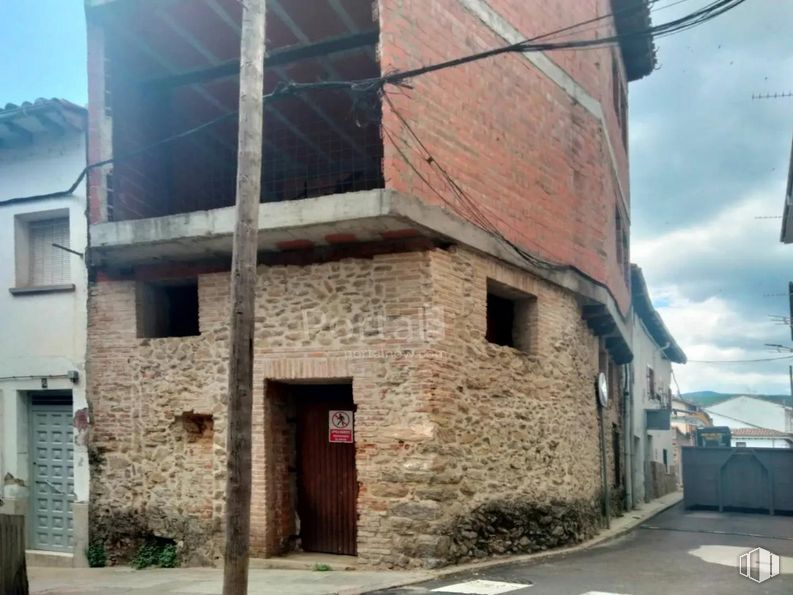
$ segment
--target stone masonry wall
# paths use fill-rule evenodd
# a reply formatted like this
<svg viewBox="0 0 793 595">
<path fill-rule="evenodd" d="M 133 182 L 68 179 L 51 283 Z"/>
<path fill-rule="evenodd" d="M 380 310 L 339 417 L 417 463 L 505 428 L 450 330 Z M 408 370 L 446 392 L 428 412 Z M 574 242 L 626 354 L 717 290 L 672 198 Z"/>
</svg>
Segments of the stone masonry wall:
<svg viewBox="0 0 793 595">
<path fill-rule="evenodd" d="M 294 524 L 287 488 L 282 404 L 266 388 L 269 381 L 351 379 L 356 407 L 356 462 L 359 487 L 358 551 L 361 561 L 380 566 L 431 566 L 511 551 L 530 551 L 577 541 L 594 532 L 599 518 L 600 476 L 597 421 L 593 385 L 598 366 L 597 340 L 587 330 L 574 294 L 464 249 L 452 248 L 309 265 L 260 267 L 256 318 L 252 545 L 255 555 L 275 555 L 289 548 Z M 89 338 L 89 393 L 92 412 L 92 539 L 104 542 L 115 559 L 122 560 L 148 534 L 179 541 L 184 564 L 217 563 L 221 552 L 225 472 L 225 406 L 228 336 L 228 273 L 213 273 L 199 276 L 200 337 L 146 339 L 136 338 L 135 280 L 101 280 L 91 286 Z M 488 343 L 484 338 L 487 278 L 537 297 L 530 354 Z M 607 413 L 607 445 L 611 446 L 610 425 L 620 420 L 613 404 Z M 613 483 L 613 462 L 607 466 Z"/>
</svg>

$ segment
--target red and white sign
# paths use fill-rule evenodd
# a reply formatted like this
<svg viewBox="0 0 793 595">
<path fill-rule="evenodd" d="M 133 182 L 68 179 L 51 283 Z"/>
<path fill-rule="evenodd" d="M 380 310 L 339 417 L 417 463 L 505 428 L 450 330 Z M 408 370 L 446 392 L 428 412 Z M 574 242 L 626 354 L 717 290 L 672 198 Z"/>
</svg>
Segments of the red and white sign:
<svg viewBox="0 0 793 595">
<path fill-rule="evenodd" d="M 329 410 L 329 443 L 354 443 L 353 422 L 353 411 Z"/>
</svg>

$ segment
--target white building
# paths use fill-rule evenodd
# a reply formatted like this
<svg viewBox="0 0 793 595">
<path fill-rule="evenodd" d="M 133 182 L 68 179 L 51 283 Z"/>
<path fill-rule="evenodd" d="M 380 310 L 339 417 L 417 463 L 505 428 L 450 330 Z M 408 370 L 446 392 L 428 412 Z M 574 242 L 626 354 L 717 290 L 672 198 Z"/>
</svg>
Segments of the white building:
<svg viewBox="0 0 793 595">
<path fill-rule="evenodd" d="M 0 329 L 0 463 L 0 513 L 26 515 L 29 554 L 57 558 L 60 564 L 83 565 L 87 537 L 89 467 L 86 440 L 88 413 L 85 395 L 86 303 L 87 276 L 83 258 L 87 241 L 85 184 L 79 184 L 72 193 L 66 193 L 86 165 L 85 110 L 64 100 L 39 100 L 19 106 L 10 104 L 0 111 L 0 255 Z"/>
<path fill-rule="evenodd" d="M 759 448 L 793 448 L 793 434 L 788 434 L 774 430 L 759 428 L 737 428 L 731 431 L 731 446 L 736 447 Z"/>
<path fill-rule="evenodd" d="M 676 443 L 676 433 L 670 422 L 672 406 L 672 362 L 685 363 L 687 358 L 664 324 L 659 314 L 653 307 L 641 269 L 634 264 L 631 268 L 633 323 L 632 347 L 634 355 L 632 364 L 630 399 L 626 401 L 625 424 L 629 430 L 626 437 L 626 466 L 630 473 L 626 473 L 626 492 L 634 506 L 658 496 L 658 485 L 653 486 L 652 475 L 653 467 L 668 474 L 676 473 L 673 457 Z"/>
<path fill-rule="evenodd" d="M 730 398 L 714 405 L 710 406 L 704 409 L 712 418 L 714 426 L 727 426 L 732 429 L 743 428 L 762 428 L 788 433 L 793 432 L 793 408 L 778 403 L 754 396 L 743 395 Z"/>
</svg>

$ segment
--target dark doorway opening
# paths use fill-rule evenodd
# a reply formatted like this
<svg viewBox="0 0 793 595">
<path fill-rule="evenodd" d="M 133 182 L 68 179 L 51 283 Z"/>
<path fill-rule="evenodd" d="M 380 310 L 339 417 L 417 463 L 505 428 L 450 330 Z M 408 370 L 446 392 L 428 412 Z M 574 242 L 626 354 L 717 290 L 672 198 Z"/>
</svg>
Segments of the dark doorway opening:
<svg viewBox="0 0 793 595">
<path fill-rule="evenodd" d="M 302 551 L 343 555 L 357 555 L 357 502 L 358 488 L 355 458 L 354 404 L 351 384 L 278 384 L 276 390 L 267 390 L 285 396 L 284 410 L 289 422 L 284 431 L 275 430 L 279 435 L 290 434 L 294 447 L 281 450 L 278 456 L 288 458 L 292 478 L 280 485 L 289 487 L 291 504 L 297 517 L 294 526 L 296 541 L 293 546 Z"/>
</svg>

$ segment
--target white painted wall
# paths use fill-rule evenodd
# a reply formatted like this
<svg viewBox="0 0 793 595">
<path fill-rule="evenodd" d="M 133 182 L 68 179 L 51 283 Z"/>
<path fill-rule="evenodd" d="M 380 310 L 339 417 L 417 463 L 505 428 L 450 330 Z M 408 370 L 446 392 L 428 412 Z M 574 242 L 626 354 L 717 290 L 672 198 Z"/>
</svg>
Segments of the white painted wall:
<svg viewBox="0 0 793 595">
<path fill-rule="evenodd" d="M 645 467 L 649 461 L 663 462 L 663 451 L 667 450 L 667 464 L 672 470 L 674 459 L 674 446 L 675 430 L 647 430 L 645 409 L 659 409 L 661 405 L 658 400 L 652 399 L 648 393 L 647 370 L 649 365 L 654 369 L 656 391 L 669 395 L 671 382 L 671 363 L 663 354 L 661 350 L 644 326 L 639 317 L 634 314 L 633 321 L 632 349 L 634 353 L 632 387 L 632 430 L 634 450 L 631 461 L 633 501 L 636 506 L 645 500 Z"/>
<path fill-rule="evenodd" d="M 793 414 L 790 407 L 750 396 L 737 396 L 704 409 L 713 417 L 714 425 L 725 425 L 732 428 L 751 427 L 765 428 L 785 432 L 793 432 Z M 716 423 L 717 416 L 720 422 Z"/>
<path fill-rule="evenodd" d="M 758 427 L 753 425 L 725 416 L 714 413 L 709 410 L 706 410 L 711 417 L 714 426 L 726 426 L 732 429 Z"/>
<path fill-rule="evenodd" d="M 740 436 L 733 436 L 731 439 L 731 446 L 736 447 L 738 442 L 745 443 L 745 447 L 750 448 L 793 448 L 790 441 L 785 439 L 775 438 L 744 437 Z"/>
<path fill-rule="evenodd" d="M 13 295 L 8 290 L 17 286 L 16 271 L 15 216 L 46 211 L 66 211 L 69 215 L 70 228 L 69 241 L 72 249 L 85 254 L 87 240 L 86 213 L 86 192 L 84 184 L 77 188 L 74 196 L 1 204 L 8 199 L 65 190 L 72 184 L 85 165 L 85 133 L 76 131 L 61 137 L 42 135 L 36 137 L 33 144 L 25 147 L 0 149 L 0 295 L 0 432 L 0 478 L 13 477 L 15 481 L 4 481 L 2 487 L 3 511 L 12 512 L 14 500 L 26 499 L 29 471 L 26 391 L 42 390 L 41 377 L 65 375 L 71 369 L 79 372 L 79 380 L 76 384 L 65 378 L 48 378 L 48 389 L 70 389 L 72 393 L 75 412 L 87 406 L 85 392 L 85 363 L 87 320 L 87 274 L 83 259 L 76 255 L 69 255 L 71 280 L 76 290 L 68 292 Z M 88 502 L 88 451 L 83 442 L 77 442 L 74 449 L 74 477 L 76 503 Z"/>
</svg>

